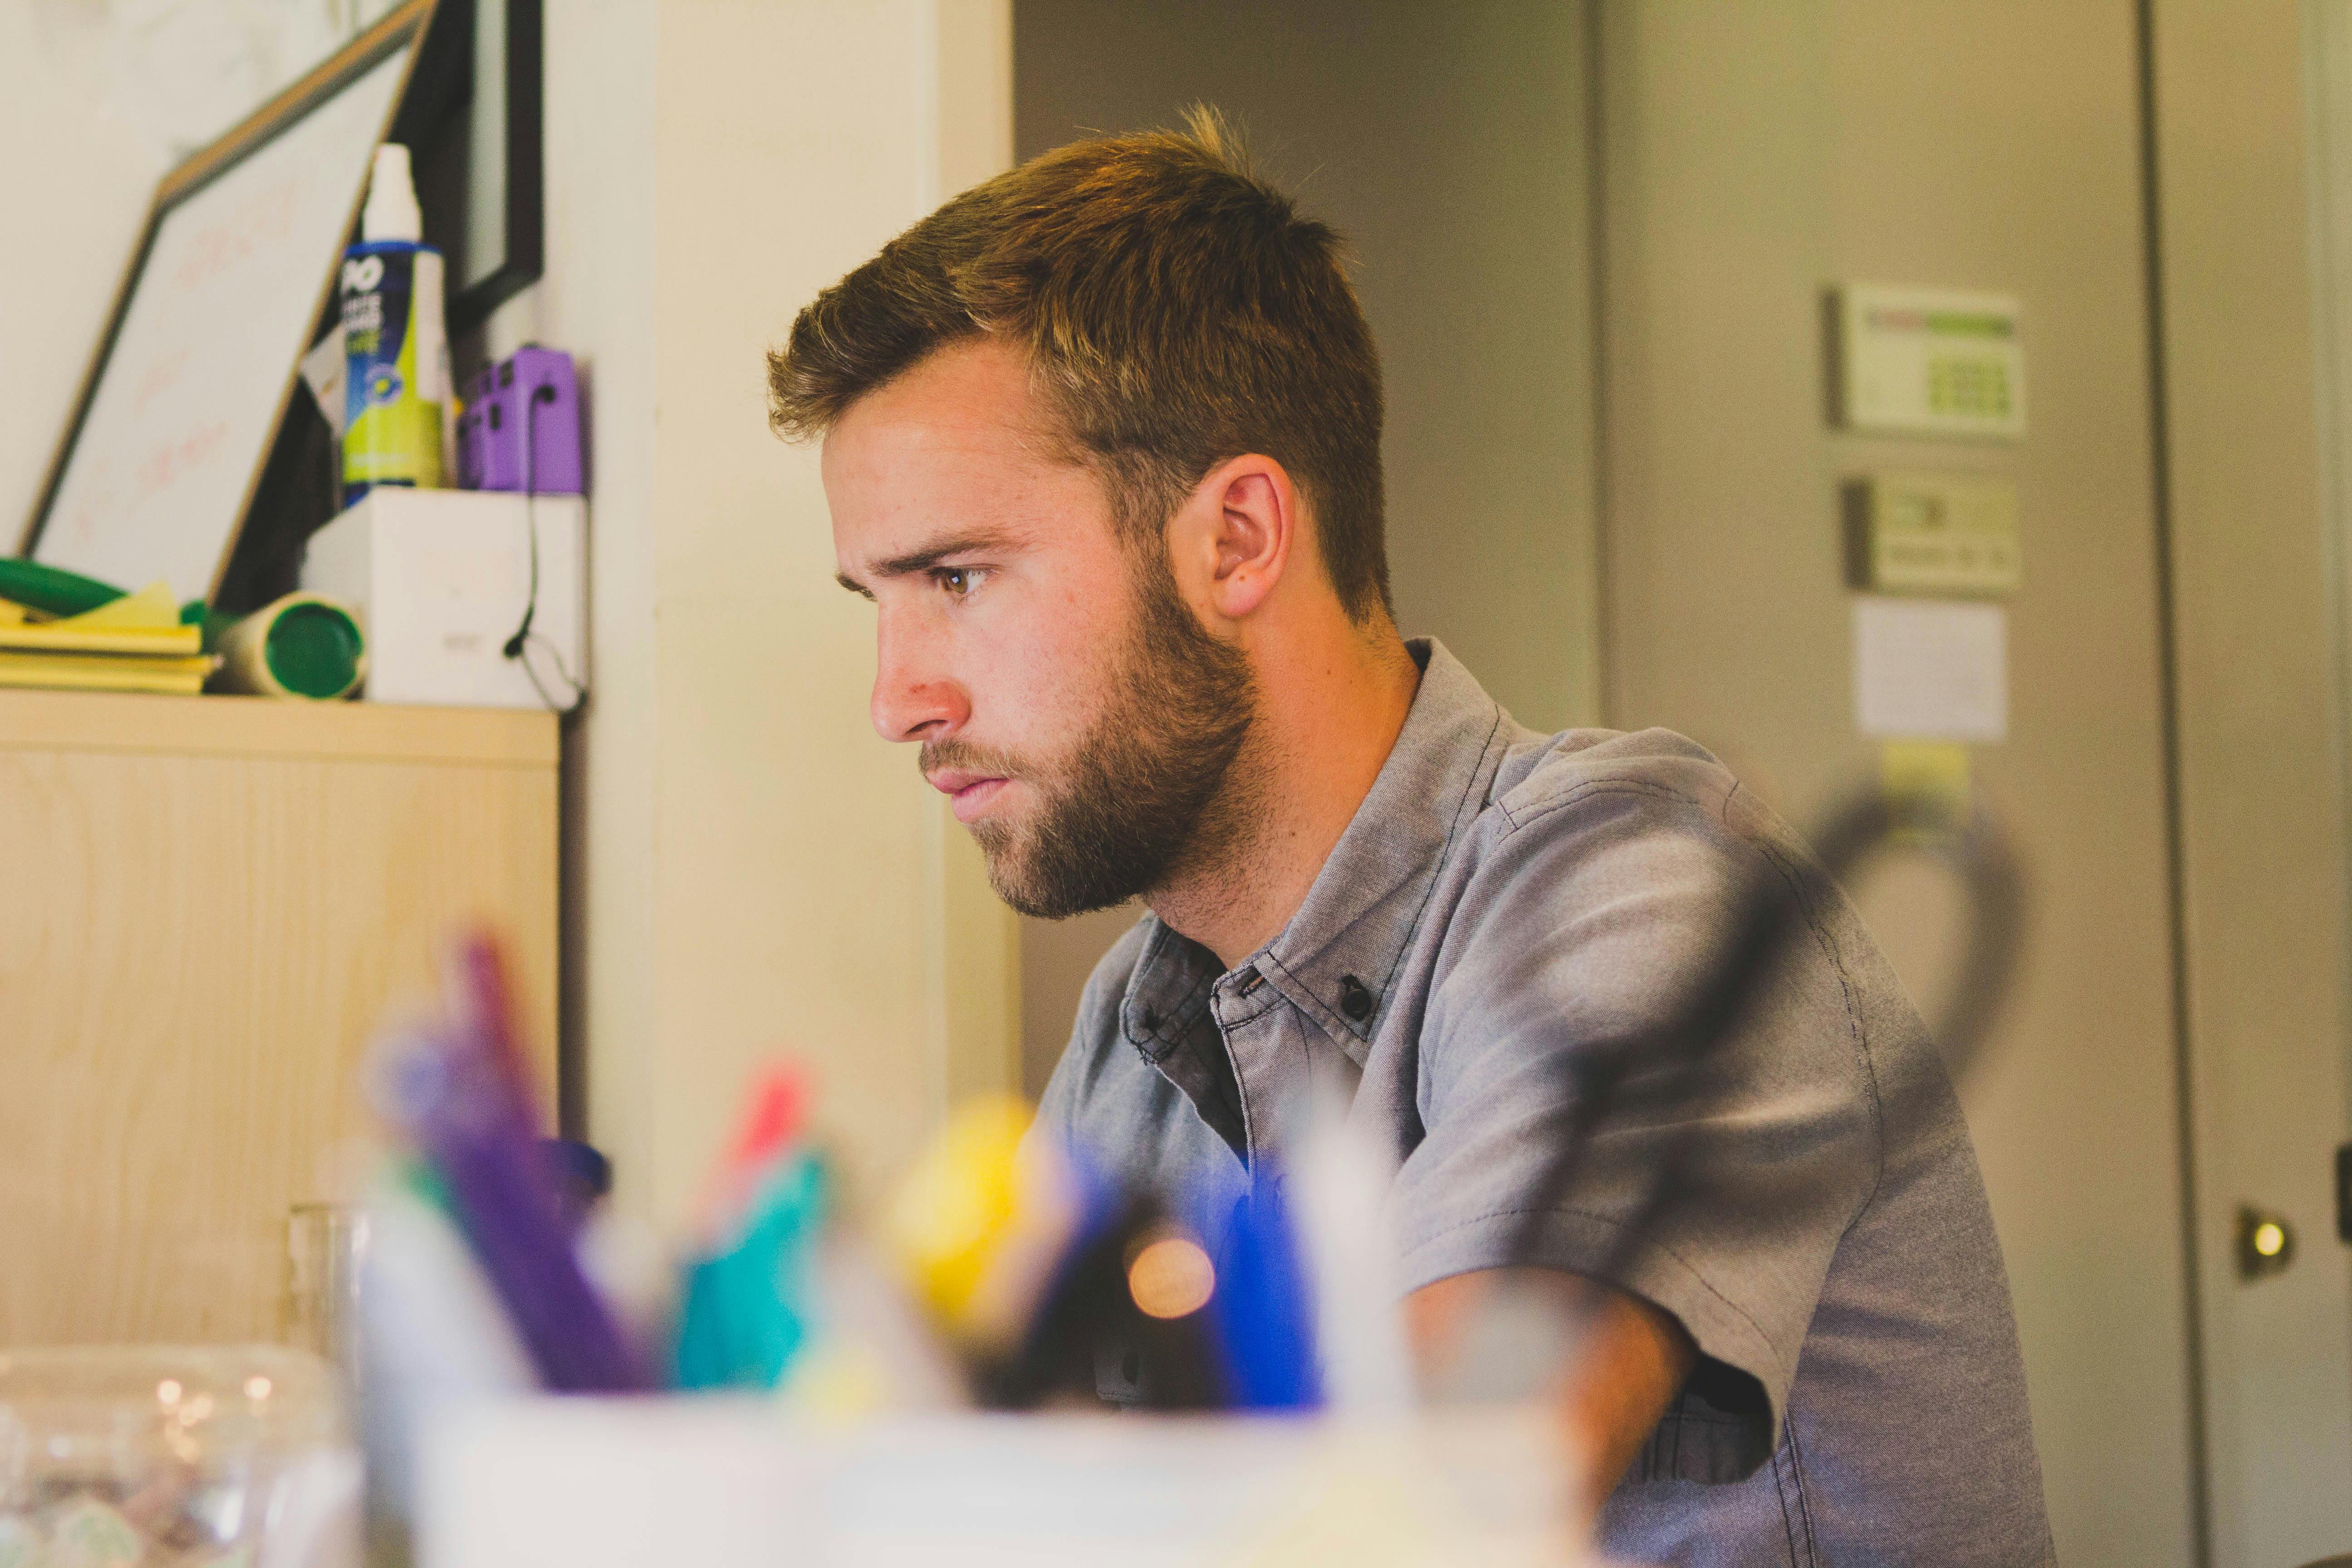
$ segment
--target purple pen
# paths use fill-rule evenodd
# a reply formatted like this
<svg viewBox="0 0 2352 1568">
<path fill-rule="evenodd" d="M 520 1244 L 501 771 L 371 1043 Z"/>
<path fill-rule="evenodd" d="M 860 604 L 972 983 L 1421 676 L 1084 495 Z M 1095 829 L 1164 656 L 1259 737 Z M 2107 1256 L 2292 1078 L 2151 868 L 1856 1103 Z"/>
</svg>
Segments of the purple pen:
<svg viewBox="0 0 2352 1568">
<path fill-rule="evenodd" d="M 647 1388 L 650 1377 L 577 1260 L 572 1233 L 539 1149 L 535 1119 L 521 1074 L 497 952 L 485 938 L 476 937 L 450 970 L 452 1025 L 413 1040 L 397 1054 L 386 1084 L 388 1107 L 444 1180 L 456 1218 L 547 1388 L 561 1393 L 625 1392 Z"/>
</svg>

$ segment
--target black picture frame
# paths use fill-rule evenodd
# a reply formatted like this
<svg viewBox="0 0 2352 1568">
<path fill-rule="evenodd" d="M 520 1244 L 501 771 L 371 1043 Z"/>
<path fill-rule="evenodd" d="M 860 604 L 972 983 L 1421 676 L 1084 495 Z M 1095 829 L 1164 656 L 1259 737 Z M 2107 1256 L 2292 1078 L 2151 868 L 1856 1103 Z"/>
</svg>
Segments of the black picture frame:
<svg viewBox="0 0 2352 1568">
<path fill-rule="evenodd" d="M 506 139 L 507 198 L 505 217 L 506 256 L 499 268 L 464 289 L 452 312 L 452 331 L 469 331 L 488 318 L 491 310 L 541 278 L 544 259 L 543 47 L 542 0 L 498 0 L 505 11 L 506 88 L 503 105 Z"/>
<path fill-rule="evenodd" d="M 443 0 L 390 138 L 411 146 L 428 242 L 443 251 L 450 265 L 446 322 L 453 343 L 478 329 L 495 310 L 541 278 L 544 264 L 543 0 Z M 499 237 L 496 258 L 487 268 L 478 267 L 478 205 L 487 198 L 499 208 L 488 228 Z M 480 178 L 486 159 L 497 168 L 495 181 Z"/>
</svg>

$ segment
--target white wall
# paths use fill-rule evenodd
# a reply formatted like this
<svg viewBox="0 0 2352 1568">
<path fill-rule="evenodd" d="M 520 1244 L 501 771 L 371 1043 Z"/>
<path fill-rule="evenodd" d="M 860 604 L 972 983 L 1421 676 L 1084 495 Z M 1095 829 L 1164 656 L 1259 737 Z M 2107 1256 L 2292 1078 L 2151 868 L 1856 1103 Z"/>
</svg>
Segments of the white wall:
<svg viewBox="0 0 2352 1568">
<path fill-rule="evenodd" d="M 1015 1082 L 1011 918 L 985 891 L 976 857 L 905 754 L 875 737 L 866 713 L 874 653 L 871 608 L 838 589 L 814 450 L 782 447 L 766 430 L 763 357 L 807 300 L 940 200 L 1009 160 L 1009 21 L 1002 0 L 894 0 L 868 5 L 604 0 L 549 6 L 547 36 L 547 278 L 491 323 L 492 352 L 537 339 L 581 355 L 592 412 L 593 705 L 574 739 L 570 784 L 568 1017 L 585 1077 L 587 1132 L 614 1155 L 624 1201 L 665 1222 L 683 1213 L 756 1065 L 783 1052 L 810 1062 L 853 1175 L 883 1173 L 908 1157 L 953 1094 Z"/>
</svg>

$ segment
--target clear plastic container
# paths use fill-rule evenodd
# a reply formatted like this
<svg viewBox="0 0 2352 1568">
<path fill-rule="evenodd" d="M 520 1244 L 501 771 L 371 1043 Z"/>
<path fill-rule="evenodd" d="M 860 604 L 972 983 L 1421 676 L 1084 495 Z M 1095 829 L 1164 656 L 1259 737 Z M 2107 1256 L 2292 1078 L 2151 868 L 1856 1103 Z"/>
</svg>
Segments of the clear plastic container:
<svg viewBox="0 0 2352 1568">
<path fill-rule="evenodd" d="M 217 1348 L 73 1347 L 0 1352 L 0 1568 L 346 1568 L 358 1562 L 361 1469 L 348 1435 L 337 1374 L 325 1362 L 301 1352 L 272 1346 Z"/>
</svg>

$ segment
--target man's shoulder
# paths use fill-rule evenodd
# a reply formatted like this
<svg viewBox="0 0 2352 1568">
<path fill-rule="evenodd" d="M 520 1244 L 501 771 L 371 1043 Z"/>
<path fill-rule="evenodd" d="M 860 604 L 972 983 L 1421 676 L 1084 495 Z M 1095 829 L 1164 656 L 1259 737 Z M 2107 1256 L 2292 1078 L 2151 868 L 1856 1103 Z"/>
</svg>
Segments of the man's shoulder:
<svg viewBox="0 0 2352 1568">
<path fill-rule="evenodd" d="M 1812 939 L 1793 948 L 1784 998 L 1844 1016 L 1857 1005 L 1906 1016 L 1909 1010 L 1845 899 L 1800 835 L 1703 745 L 1666 729 L 1631 731 L 1580 730 L 1543 736 L 1523 733 L 1507 743 L 1475 822 L 1454 857 L 1439 921 L 1423 934 L 1432 965 L 1447 973 L 1500 963 L 1520 976 L 1538 952 L 1562 975 L 1578 975 L 1560 1005 L 1573 1010 L 1630 984 L 1621 999 L 1628 1008 L 1659 1002 L 1658 976 L 1703 970 L 1749 897 L 1761 892 L 1781 904 L 1791 929 Z"/>
<path fill-rule="evenodd" d="M 1696 742 L 1665 728 L 1625 731 L 1583 728 L 1545 736 L 1525 731 L 1505 744 L 1480 812 L 1467 871 L 1497 853 L 1515 863 L 1532 855 L 1558 867 L 1561 856 L 1579 861 L 1584 849 L 1608 846 L 1640 856 L 1662 854 L 1719 879 L 1725 893 L 1772 862 L 1785 870 L 1810 866 L 1811 856 L 1801 837 L 1718 758 Z"/>
<path fill-rule="evenodd" d="M 1728 768 L 1698 742 L 1670 730 L 1654 727 L 1633 731 L 1579 728 L 1548 735 L 1524 733 L 1504 750 L 1490 795 L 1490 805 L 1517 826 L 1580 804 L 1648 798 L 1666 806 L 1693 807 L 1719 819 L 1741 786 Z"/>
</svg>

